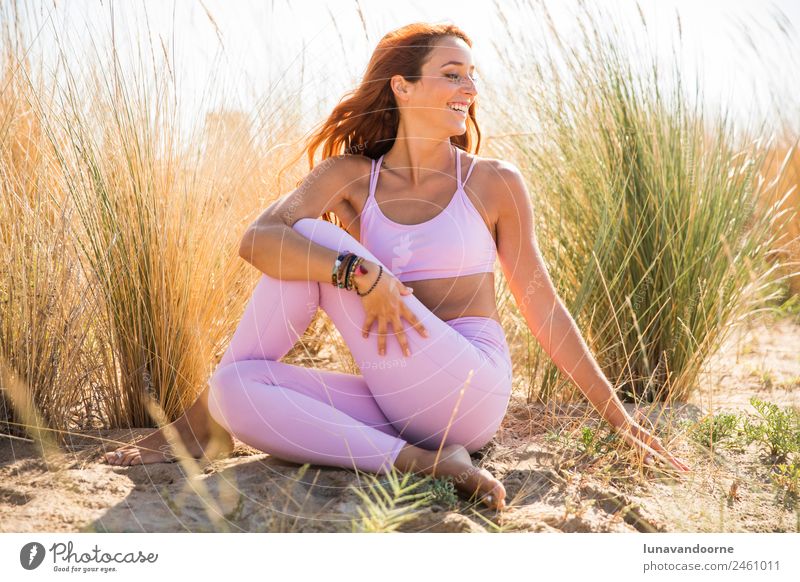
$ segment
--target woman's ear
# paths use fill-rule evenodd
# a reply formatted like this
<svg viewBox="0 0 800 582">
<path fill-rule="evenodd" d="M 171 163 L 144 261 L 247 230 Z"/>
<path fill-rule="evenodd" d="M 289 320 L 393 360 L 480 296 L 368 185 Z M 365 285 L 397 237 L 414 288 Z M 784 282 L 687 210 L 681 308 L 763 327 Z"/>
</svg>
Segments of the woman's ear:
<svg viewBox="0 0 800 582">
<path fill-rule="evenodd" d="M 390 84 L 394 94 L 398 98 L 405 99 L 408 95 L 408 84 L 402 75 L 395 75 L 390 79 Z"/>
</svg>

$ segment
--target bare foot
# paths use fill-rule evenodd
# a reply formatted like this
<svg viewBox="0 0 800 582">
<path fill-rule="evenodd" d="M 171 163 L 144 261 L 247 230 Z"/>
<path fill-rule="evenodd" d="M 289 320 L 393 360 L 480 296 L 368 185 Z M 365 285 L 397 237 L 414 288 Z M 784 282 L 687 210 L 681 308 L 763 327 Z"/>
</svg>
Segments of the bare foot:
<svg viewBox="0 0 800 582">
<path fill-rule="evenodd" d="M 189 420 L 189 416 L 185 415 L 169 425 L 174 429 L 190 456 L 197 459 L 202 458 L 210 460 L 228 455 L 232 451 L 234 443 L 231 435 L 209 417 L 196 420 Z M 163 428 L 132 444 L 122 446 L 115 451 L 103 455 L 106 462 L 111 465 L 126 466 L 155 463 L 170 462 L 177 460 L 177 456 L 168 442 Z"/>
<path fill-rule="evenodd" d="M 486 470 L 474 466 L 466 447 L 456 444 L 443 447 L 436 460 L 437 451 L 430 451 L 409 445 L 400 453 L 404 456 L 400 464 L 409 464 L 408 470 L 414 470 L 437 477 L 448 476 L 452 478 L 457 489 L 472 497 L 476 496 L 490 508 L 500 510 L 505 508 L 505 489 L 500 481 L 493 476 Z M 400 470 L 407 470 L 403 466 Z"/>
</svg>

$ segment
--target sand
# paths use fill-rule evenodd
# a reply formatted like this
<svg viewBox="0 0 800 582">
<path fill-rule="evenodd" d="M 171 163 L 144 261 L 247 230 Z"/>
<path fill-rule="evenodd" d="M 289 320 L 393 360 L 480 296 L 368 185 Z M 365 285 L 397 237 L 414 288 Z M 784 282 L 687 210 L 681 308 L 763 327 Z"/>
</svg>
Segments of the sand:
<svg viewBox="0 0 800 582">
<path fill-rule="evenodd" d="M 770 480 L 770 465 L 755 445 L 741 451 L 704 451 L 682 436 L 676 427 L 662 434 L 662 440 L 675 438 L 669 449 L 690 462 L 695 472 L 681 481 L 659 470 L 636 468 L 628 455 L 618 458 L 580 453 L 573 442 L 561 440 L 553 430 L 570 424 L 579 429 L 587 407 L 579 405 L 541 407 L 515 395 L 503 424 L 494 441 L 472 458 L 500 478 L 507 489 L 509 508 L 501 514 L 470 502 L 464 497 L 441 497 L 425 508 L 407 511 L 391 525 L 398 531 L 421 532 L 636 532 L 800 531 L 800 509 L 780 498 Z M 358 512 L 365 504 L 356 491 L 368 492 L 372 480 L 367 474 L 312 465 L 306 468 L 270 456 L 238 443 L 231 456 L 202 466 L 169 463 L 117 468 L 100 462 L 104 440 L 128 441 L 149 431 L 94 431 L 73 435 L 66 450 L 43 459 L 35 443 L 0 436 L 0 532 L 179 532 L 190 531 L 331 532 L 360 530 L 366 527 Z M 696 394 L 684 405 L 651 412 L 651 419 L 696 419 L 711 410 L 746 410 L 751 395 L 783 405 L 800 406 L 800 325 L 786 320 L 756 324 L 735 334 L 707 368 Z"/>
</svg>

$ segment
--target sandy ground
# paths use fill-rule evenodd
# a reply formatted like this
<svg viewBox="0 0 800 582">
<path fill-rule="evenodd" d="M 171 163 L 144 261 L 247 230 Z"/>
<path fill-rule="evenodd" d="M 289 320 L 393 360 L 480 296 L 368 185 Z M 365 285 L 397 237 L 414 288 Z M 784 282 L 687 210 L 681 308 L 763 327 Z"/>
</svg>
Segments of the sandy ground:
<svg viewBox="0 0 800 582">
<path fill-rule="evenodd" d="M 495 440 L 472 458 L 504 481 L 510 507 L 501 515 L 460 498 L 440 501 L 410 514 L 399 531 L 460 532 L 507 531 L 616 532 L 800 531 L 800 509 L 779 500 L 769 477 L 770 468 L 758 450 L 706 452 L 691 444 L 672 423 L 658 434 L 667 442 L 676 437 L 670 449 L 691 462 L 695 474 L 680 481 L 652 468 L 642 473 L 626 459 L 580 453 L 574 442 L 559 438 L 557 427 L 581 428 L 586 409 L 580 406 L 541 408 L 516 397 Z M 64 532 L 87 531 L 136 532 L 223 531 L 351 531 L 360 524 L 358 508 L 365 505 L 355 490 L 367 491 L 371 480 L 364 474 L 311 465 L 307 470 L 238 444 L 232 456 L 199 468 L 173 463 L 120 468 L 98 462 L 103 450 L 101 439 L 130 440 L 132 432 L 120 430 L 75 434 L 64 456 L 42 459 L 33 443 L 0 436 L 0 532 Z M 786 320 L 752 325 L 733 336 L 707 369 L 692 400 L 679 408 L 652 412 L 651 419 L 698 418 L 709 410 L 748 410 L 750 395 L 784 405 L 800 406 L 800 326 Z"/>
</svg>

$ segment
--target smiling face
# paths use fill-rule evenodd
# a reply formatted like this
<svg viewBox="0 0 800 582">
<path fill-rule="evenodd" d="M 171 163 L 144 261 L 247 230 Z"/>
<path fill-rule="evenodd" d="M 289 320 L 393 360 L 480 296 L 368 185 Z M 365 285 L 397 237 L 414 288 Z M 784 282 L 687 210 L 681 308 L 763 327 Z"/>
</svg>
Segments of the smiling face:
<svg viewBox="0 0 800 582">
<path fill-rule="evenodd" d="M 392 79 L 392 83 L 402 116 L 410 116 L 414 123 L 422 123 L 431 128 L 440 128 L 446 136 L 460 135 L 466 132 L 467 111 L 477 95 L 471 49 L 462 39 L 455 37 L 445 37 L 438 40 L 421 69 L 422 78 L 412 83 L 397 74 Z"/>
</svg>

